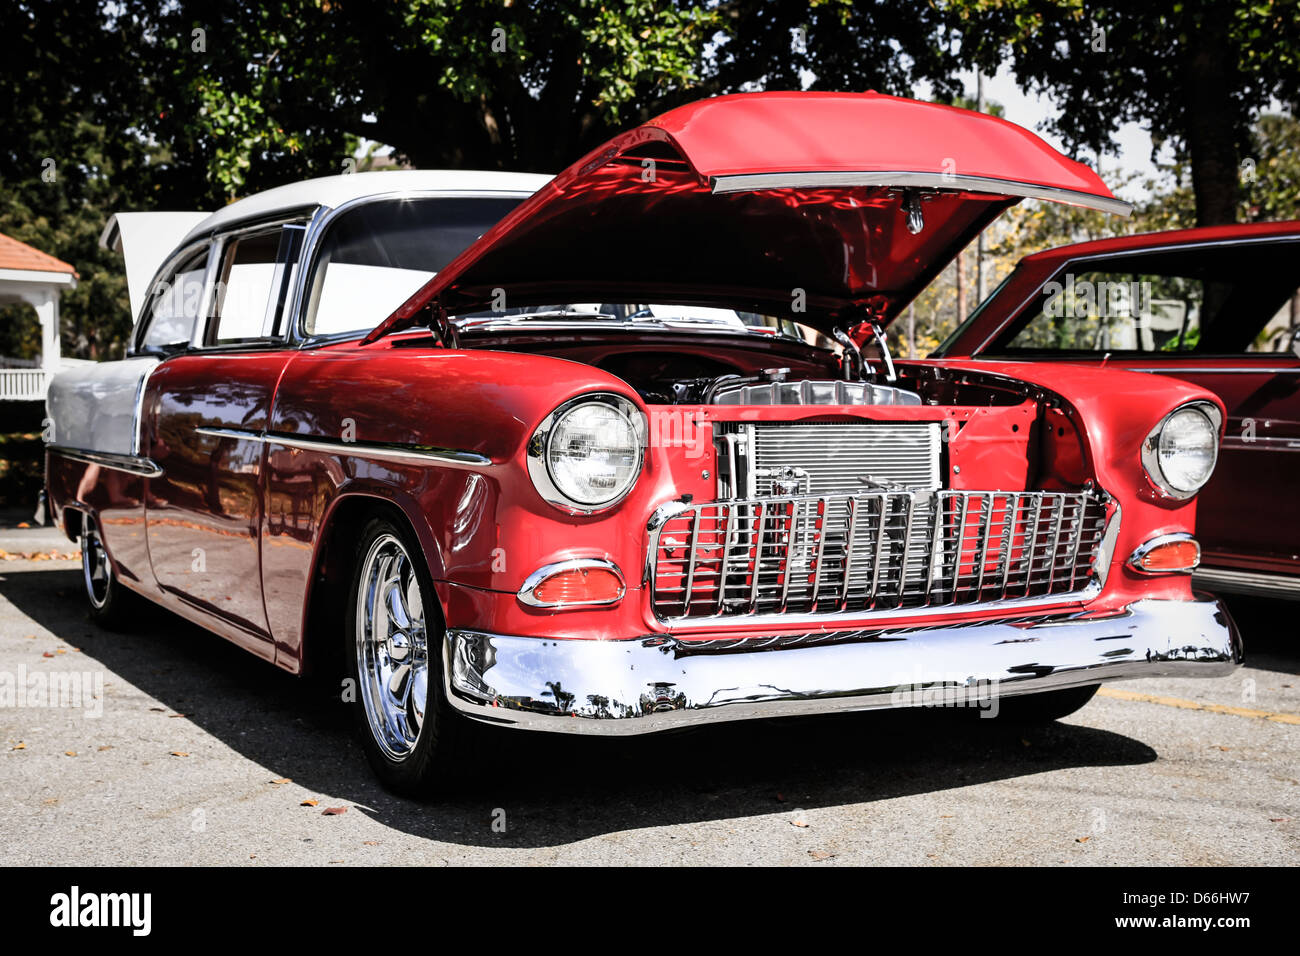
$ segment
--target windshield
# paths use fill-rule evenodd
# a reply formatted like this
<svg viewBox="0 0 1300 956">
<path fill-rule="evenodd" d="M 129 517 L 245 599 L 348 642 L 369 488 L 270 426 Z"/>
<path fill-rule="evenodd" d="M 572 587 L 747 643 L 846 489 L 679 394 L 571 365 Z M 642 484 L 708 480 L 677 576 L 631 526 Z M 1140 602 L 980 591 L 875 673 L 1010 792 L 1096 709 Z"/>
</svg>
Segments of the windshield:
<svg viewBox="0 0 1300 956">
<path fill-rule="evenodd" d="M 306 335 L 328 335 L 373 329 L 441 269 L 520 203 L 523 196 L 475 197 L 470 196 L 379 200 L 342 212 L 329 227 L 315 262 L 303 330 Z"/>
</svg>

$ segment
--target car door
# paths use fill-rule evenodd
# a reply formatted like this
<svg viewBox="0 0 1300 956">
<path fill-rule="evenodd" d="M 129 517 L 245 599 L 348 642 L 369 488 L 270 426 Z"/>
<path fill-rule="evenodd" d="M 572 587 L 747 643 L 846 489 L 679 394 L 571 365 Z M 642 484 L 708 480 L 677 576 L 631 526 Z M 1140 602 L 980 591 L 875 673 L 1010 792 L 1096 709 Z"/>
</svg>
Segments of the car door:
<svg viewBox="0 0 1300 956">
<path fill-rule="evenodd" d="M 1213 477 L 1199 495 L 1196 532 L 1204 550 L 1204 566 L 1250 569 L 1268 573 L 1300 574 L 1300 521 L 1294 507 L 1294 490 L 1300 475 L 1300 358 L 1289 350 L 1282 352 L 1245 352 L 1235 357 L 1190 363 L 1167 359 L 1133 367 L 1190 381 L 1214 392 L 1224 401 L 1227 413 L 1219 458 Z"/>
<path fill-rule="evenodd" d="M 210 270 L 202 321 L 187 351 L 166 360 L 151 377 L 144 400 L 151 458 L 163 472 L 152 483 L 145 516 L 152 570 L 166 604 L 269 659 L 274 656 L 261 591 L 259 530 L 262 521 L 264 448 L 263 438 L 277 381 L 290 355 L 283 326 L 284 303 L 295 273 L 303 230 L 301 221 L 251 228 L 220 237 Z"/>
<path fill-rule="evenodd" d="M 1012 318 L 979 357 L 1092 362 L 1183 379 L 1205 387 L 1223 399 L 1227 414 L 1218 462 L 1211 480 L 1198 495 L 1197 536 L 1203 547 L 1203 566 L 1295 575 L 1300 572 L 1300 520 L 1293 503 L 1295 482 L 1300 476 L 1300 357 L 1295 350 L 1300 323 L 1300 240 L 1285 236 L 1165 246 L 1153 235 L 1150 248 L 1067 261 L 1019 316 Z"/>
</svg>

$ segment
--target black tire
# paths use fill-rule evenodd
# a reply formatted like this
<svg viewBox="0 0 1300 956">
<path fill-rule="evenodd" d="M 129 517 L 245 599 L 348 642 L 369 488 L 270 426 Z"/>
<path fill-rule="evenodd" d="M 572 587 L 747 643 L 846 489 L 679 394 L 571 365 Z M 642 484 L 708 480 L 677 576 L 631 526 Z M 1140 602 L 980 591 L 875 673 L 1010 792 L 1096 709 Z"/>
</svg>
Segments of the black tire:
<svg viewBox="0 0 1300 956">
<path fill-rule="evenodd" d="M 89 616 L 94 623 L 108 630 L 121 631 L 136 621 L 142 606 L 140 599 L 122 584 L 103 545 L 96 520 L 91 515 L 83 515 L 79 541 L 81 552 L 83 588 L 87 598 Z"/>
<path fill-rule="evenodd" d="M 445 627 L 422 549 L 406 526 L 383 517 L 371 519 L 360 533 L 344 626 L 345 697 L 352 711 L 360 743 L 373 770 L 386 788 L 405 796 L 425 796 L 450 788 L 465 760 L 463 752 L 470 729 L 467 720 L 451 710 L 443 691 L 441 648 Z M 413 614 L 411 579 L 418 588 L 424 645 L 424 707 L 418 708 L 419 658 L 414 630 L 392 629 L 391 600 L 405 601 Z M 386 590 L 373 579 L 388 573 L 374 564 L 394 554 L 394 546 L 404 553 L 405 564 L 392 566 L 399 584 Z M 406 704 L 400 704 L 402 695 L 384 691 L 394 683 L 385 676 L 404 651 L 410 664 L 406 678 L 397 682 L 405 690 Z M 363 604 L 362 595 L 382 592 L 385 624 L 375 623 L 374 600 Z M 388 641 L 374 640 L 381 627 L 390 629 Z"/>
<path fill-rule="evenodd" d="M 1054 721 L 1074 713 L 1086 705 L 1096 693 L 1101 685 L 1088 685 L 1040 693 L 1011 696 L 1000 700 L 996 720 L 1005 723 L 1045 723 Z"/>
</svg>

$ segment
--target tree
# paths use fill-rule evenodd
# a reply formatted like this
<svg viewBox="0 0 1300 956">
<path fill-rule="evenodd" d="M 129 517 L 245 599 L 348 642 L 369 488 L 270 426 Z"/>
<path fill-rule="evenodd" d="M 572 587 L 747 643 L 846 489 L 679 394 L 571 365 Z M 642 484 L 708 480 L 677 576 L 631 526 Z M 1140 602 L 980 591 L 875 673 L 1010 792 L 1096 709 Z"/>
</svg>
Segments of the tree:
<svg viewBox="0 0 1300 956">
<path fill-rule="evenodd" d="M 234 199 L 282 183 L 348 171 L 360 137 L 383 141 L 416 166 L 557 171 L 613 133 L 691 96 L 717 17 L 705 4 L 643 0 L 543 0 L 537 3 L 491 3 L 486 0 L 422 0 L 399 4 L 362 3 L 358 0 L 271 0 L 265 3 L 134 0 L 9 0 L 0 31 L 0 125 L 8 132 L 0 146 L 0 229 L 73 264 L 81 273 L 79 288 L 63 297 L 63 335 L 66 354 L 94 358 L 120 357 L 131 324 L 120 258 L 97 247 L 98 235 L 112 212 L 135 209 L 214 209 Z M 6 349 L 30 350 L 33 322 L 5 321 Z"/>
<path fill-rule="evenodd" d="M 698 4 L 628 0 L 551 0 L 506 4 L 475 0 L 414 0 L 408 3 L 291 0 L 262 4 L 181 2 L 169 5 L 130 0 L 130 18 L 145 41 L 146 75 L 153 78 L 157 108 L 143 127 L 160 142 L 171 144 L 175 160 L 203 173 L 228 198 L 286 180 L 346 171 L 359 136 L 385 143 L 415 166 L 557 171 L 614 132 L 688 96 L 717 16 Z"/>
<path fill-rule="evenodd" d="M 117 209 L 151 204 L 156 181 L 152 164 L 157 150 L 140 136 L 123 133 L 138 120 L 144 104 L 129 68 L 132 61 L 130 37 L 112 28 L 101 2 L 69 0 L 63 3 L 19 2 L 7 5 L 0 35 L 0 127 L 7 131 L 0 148 L 0 230 L 75 265 L 81 275 L 77 289 L 62 295 L 62 339 L 67 353 L 96 359 L 119 356 L 130 325 L 124 279 L 118 257 L 98 248 L 97 239 L 108 216 Z M 28 333 L 35 328 L 24 307 L 5 309 L 3 353 L 20 356 L 38 344 Z"/>
<path fill-rule="evenodd" d="M 896 95 L 912 95 L 919 80 L 931 83 L 935 96 L 947 103 L 964 92 L 957 74 L 961 60 L 945 40 L 946 15 L 930 3 L 906 4 L 884 0 L 821 0 L 811 3 L 794 0 L 733 0 L 718 7 L 724 33 L 714 53 L 704 89 L 718 93 L 757 90 L 795 90 L 874 91 Z"/>
<path fill-rule="evenodd" d="M 943 6 L 961 61 L 992 71 L 1007 58 L 1019 82 L 1050 93 L 1061 108 L 1049 125 L 1071 148 L 1096 153 L 1113 148 L 1113 134 L 1124 122 L 1137 122 L 1150 131 L 1157 145 L 1169 142 L 1190 171 L 1198 224 L 1206 225 L 1233 222 L 1239 211 L 1241 164 L 1251 156 L 1250 126 L 1275 98 L 1294 108 L 1300 101 L 1300 0 L 1193 0 L 1164 4 L 1091 2 L 1087 0 L 945 0 Z"/>
</svg>

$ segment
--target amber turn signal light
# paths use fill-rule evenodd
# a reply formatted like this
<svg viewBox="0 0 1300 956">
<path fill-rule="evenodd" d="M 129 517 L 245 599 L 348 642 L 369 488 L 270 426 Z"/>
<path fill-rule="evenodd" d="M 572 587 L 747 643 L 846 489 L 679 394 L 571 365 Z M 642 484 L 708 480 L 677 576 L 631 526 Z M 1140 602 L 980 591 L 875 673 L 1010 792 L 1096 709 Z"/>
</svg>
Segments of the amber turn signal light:
<svg viewBox="0 0 1300 956">
<path fill-rule="evenodd" d="M 1137 549 L 1129 560 L 1130 565 L 1138 571 L 1152 574 L 1190 572 L 1199 565 L 1201 550 L 1198 542 L 1188 534 L 1164 536 L 1150 540 Z"/>
<path fill-rule="evenodd" d="M 536 607 L 555 608 L 590 605 L 609 605 L 620 601 L 625 591 L 624 579 L 616 566 L 607 560 L 569 560 L 545 567 L 533 573 L 519 592 L 519 599 L 525 604 Z"/>
</svg>

